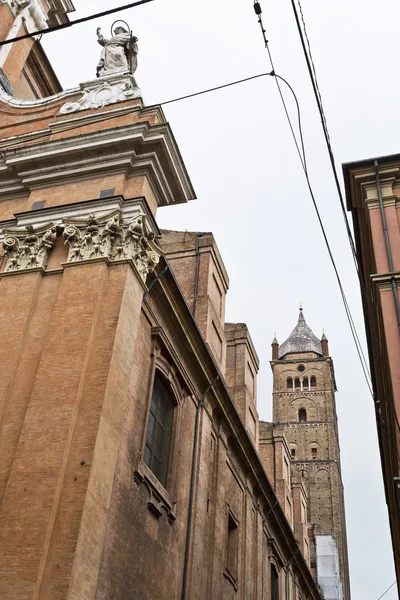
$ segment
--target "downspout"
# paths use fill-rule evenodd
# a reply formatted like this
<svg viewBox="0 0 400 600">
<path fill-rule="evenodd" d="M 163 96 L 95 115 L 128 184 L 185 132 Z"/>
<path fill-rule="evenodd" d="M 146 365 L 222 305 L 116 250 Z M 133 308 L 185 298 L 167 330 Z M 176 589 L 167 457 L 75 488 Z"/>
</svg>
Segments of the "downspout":
<svg viewBox="0 0 400 600">
<path fill-rule="evenodd" d="M 195 486 L 196 464 L 197 460 L 198 434 L 201 409 L 204 407 L 207 394 L 210 390 L 221 377 L 218 375 L 207 388 L 203 394 L 196 408 L 196 414 L 193 446 L 192 455 L 191 475 L 190 484 L 190 489 L 188 509 L 185 550 L 182 589 L 181 600 L 185 600 L 186 596 L 187 580 L 189 561 L 189 556 L 191 536 L 192 517 Z"/>
<path fill-rule="evenodd" d="M 394 274 L 394 267 L 388 231 L 387 223 L 382 196 L 378 160 L 374 161 L 376 181 L 380 211 L 385 242 L 386 252 L 389 268 L 389 273 Z M 400 333 L 400 303 L 398 295 L 396 280 L 394 276 L 391 276 L 391 282 L 392 292 L 395 305 L 398 329 Z"/>
</svg>

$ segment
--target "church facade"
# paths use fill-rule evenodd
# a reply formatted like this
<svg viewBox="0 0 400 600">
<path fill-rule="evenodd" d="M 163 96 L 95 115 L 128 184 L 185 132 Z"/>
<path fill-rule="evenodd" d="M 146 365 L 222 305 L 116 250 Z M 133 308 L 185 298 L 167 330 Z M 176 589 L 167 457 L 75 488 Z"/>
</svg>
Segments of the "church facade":
<svg viewBox="0 0 400 600">
<path fill-rule="evenodd" d="M 3 249 L 0 270 L 0 320 L 7 351 L 3 354 L 0 398 L 0 597 L 5 600 L 162 600 L 167 599 L 350 600 L 340 468 L 335 417 L 333 366 L 324 340 L 290 348 L 291 341 L 273 345 L 274 423 L 260 423 L 257 410 L 258 357 L 246 324 L 225 322 L 225 301 L 230 281 L 212 233 L 164 231 L 157 226 L 157 208 L 192 201 L 196 196 L 173 134 L 160 106 L 145 107 L 132 72 L 119 69 L 63 92 L 39 43 L 31 39 L 10 46 L 0 57 L 4 85 L 0 84 L 0 236 Z M 70 1 L 16 2 L 0 3 L 1 38 L 69 19 Z M 331 566 L 337 578 L 328 590 L 324 576 Z"/>
</svg>

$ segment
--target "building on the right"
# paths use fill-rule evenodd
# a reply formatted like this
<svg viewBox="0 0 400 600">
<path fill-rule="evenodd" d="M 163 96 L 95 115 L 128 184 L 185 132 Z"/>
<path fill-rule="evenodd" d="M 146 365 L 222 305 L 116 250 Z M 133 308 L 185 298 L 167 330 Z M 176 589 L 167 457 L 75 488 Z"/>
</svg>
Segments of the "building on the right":
<svg viewBox="0 0 400 600">
<path fill-rule="evenodd" d="M 399 299 L 400 279 L 400 154 L 343 164 L 343 168 L 348 209 L 352 214 L 354 228 L 366 333 L 368 343 L 378 434 L 385 491 L 390 523 L 396 572 L 400 596 L 400 451 L 400 303 Z"/>
</svg>

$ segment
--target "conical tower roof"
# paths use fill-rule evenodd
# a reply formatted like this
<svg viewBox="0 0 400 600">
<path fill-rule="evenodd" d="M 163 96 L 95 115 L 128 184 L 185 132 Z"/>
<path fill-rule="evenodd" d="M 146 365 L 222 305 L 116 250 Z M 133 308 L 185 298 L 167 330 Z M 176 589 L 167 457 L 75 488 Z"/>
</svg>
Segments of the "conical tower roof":
<svg viewBox="0 0 400 600">
<path fill-rule="evenodd" d="M 321 342 L 314 334 L 306 322 L 304 316 L 302 308 L 300 308 L 300 311 L 297 325 L 291 333 L 287 340 L 280 345 L 278 355 L 279 359 L 283 358 L 286 354 L 294 354 L 306 352 L 313 352 L 322 355 L 322 349 Z"/>
</svg>

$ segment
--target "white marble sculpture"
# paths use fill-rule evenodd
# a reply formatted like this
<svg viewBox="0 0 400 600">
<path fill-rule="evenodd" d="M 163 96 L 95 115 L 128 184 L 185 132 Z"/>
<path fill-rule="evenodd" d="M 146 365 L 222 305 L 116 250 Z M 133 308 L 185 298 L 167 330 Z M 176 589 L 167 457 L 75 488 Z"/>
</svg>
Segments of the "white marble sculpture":
<svg viewBox="0 0 400 600">
<path fill-rule="evenodd" d="M 129 72 L 132 74 L 136 71 L 137 65 L 137 60 L 138 48 L 137 43 L 138 39 L 129 32 L 123 26 L 119 26 L 115 28 L 110 39 L 106 39 L 101 33 L 101 28 L 97 28 L 98 42 L 103 48 L 99 62 L 97 66 L 97 77 L 105 76 L 117 73 L 125 73 Z"/>
</svg>

